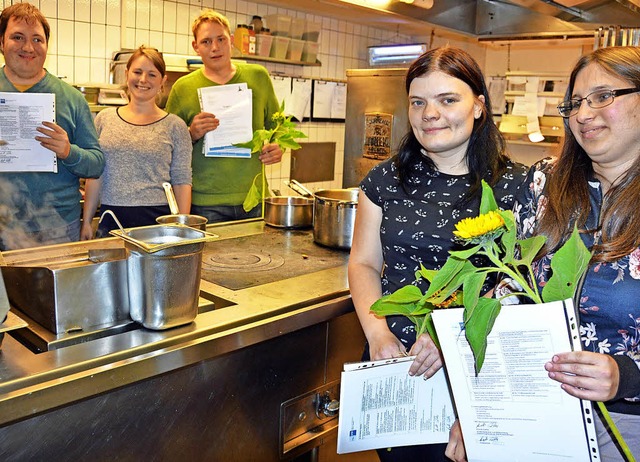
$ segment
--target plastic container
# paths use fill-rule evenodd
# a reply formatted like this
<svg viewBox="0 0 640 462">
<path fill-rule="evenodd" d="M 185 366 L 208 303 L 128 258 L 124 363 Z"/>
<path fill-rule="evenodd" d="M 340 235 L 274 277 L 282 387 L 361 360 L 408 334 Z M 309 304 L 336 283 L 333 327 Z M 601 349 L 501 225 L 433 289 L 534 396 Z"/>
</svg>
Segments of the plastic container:
<svg viewBox="0 0 640 462">
<path fill-rule="evenodd" d="M 304 41 L 304 44 L 302 52 L 301 59 L 303 62 L 307 62 L 314 63 L 317 61 L 317 56 L 319 45 L 317 42 L 309 41 Z"/>
<path fill-rule="evenodd" d="M 262 33 L 256 35 L 256 54 L 260 56 L 266 56 L 266 57 L 270 56 L 271 49 L 274 37 L 271 35 Z"/>
<path fill-rule="evenodd" d="M 267 25 L 271 31 L 271 34 L 275 36 L 281 36 L 290 37 L 291 31 L 292 17 L 287 15 L 274 14 L 265 16 L 265 18 Z"/>
<path fill-rule="evenodd" d="M 306 29 L 306 20 L 303 18 L 293 18 L 291 23 L 290 34 L 291 38 L 300 40 L 303 36 Z"/>
<path fill-rule="evenodd" d="M 291 40 L 289 37 L 279 36 L 272 36 L 273 40 L 270 52 L 270 56 L 274 58 L 281 59 L 286 59 L 288 48 Z"/>
<path fill-rule="evenodd" d="M 290 39 L 290 43 L 286 55 L 286 59 L 293 61 L 301 61 L 301 57 L 305 41 L 301 40 L 294 39 Z"/>
<path fill-rule="evenodd" d="M 254 30 L 253 26 L 249 25 L 248 27 L 249 31 L 249 42 L 248 53 L 254 55 L 256 54 L 256 34 Z"/>
<path fill-rule="evenodd" d="M 321 29 L 321 24 L 307 21 L 305 26 L 305 30 L 302 36 L 303 40 L 318 42 Z"/>
</svg>

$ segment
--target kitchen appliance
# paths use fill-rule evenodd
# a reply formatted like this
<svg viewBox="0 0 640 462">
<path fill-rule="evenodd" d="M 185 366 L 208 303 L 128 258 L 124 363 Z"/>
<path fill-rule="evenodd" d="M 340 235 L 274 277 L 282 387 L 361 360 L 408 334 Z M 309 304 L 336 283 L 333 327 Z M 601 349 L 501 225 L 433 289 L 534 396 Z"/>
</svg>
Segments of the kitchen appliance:
<svg viewBox="0 0 640 462">
<path fill-rule="evenodd" d="M 98 92 L 97 103 L 103 105 L 119 105 L 117 106 L 125 105 L 129 102 L 128 97 L 125 91 L 121 88 L 109 88 L 101 87 Z"/>
<path fill-rule="evenodd" d="M 60 334 L 97 330 L 112 326 L 130 323 L 127 290 L 127 276 L 126 253 L 123 248 L 107 248 L 103 249 L 91 249 L 43 259 L 37 256 L 1 267 L 9 299 L 13 307 L 53 333 Z M 87 308 L 101 306 L 100 310 Z"/>
<path fill-rule="evenodd" d="M 282 228 L 304 228 L 311 227 L 313 223 L 313 216 L 314 200 L 302 197 L 286 196 L 269 197 L 264 199 L 264 220 L 267 225 Z"/>
<path fill-rule="evenodd" d="M 361 69 L 347 70 L 347 84 L 348 88 L 346 105 L 344 163 L 343 170 L 343 188 L 356 187 L 370 170 L 381 161 L 390 157 L 396 153 L 402 139 L 409 130 L 408 115 L 408 99 L 405 89 L 406 68 L 389 68 L 387 69 Z"/>
</svg>

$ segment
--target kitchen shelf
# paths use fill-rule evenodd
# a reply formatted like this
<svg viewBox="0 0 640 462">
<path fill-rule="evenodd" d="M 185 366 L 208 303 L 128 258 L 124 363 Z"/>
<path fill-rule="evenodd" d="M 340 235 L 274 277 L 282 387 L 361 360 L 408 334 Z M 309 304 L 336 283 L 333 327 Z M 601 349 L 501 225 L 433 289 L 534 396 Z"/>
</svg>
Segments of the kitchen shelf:
<svg viewBox="0 0 640 462">
<path fill-rule="evenodd" d="M 242 54 L 236 55 L 234 54 L 233 59 L 240 59 L 250 61 L 258 61 L 276 63 L 296 65 L 303 66 L 321 66 L 321 62 L 316 59 L 316 62 L 296 61 L 291 60 L 274 58 L 265 56 L 257 55 L 246 55 Z"/>
</svg>

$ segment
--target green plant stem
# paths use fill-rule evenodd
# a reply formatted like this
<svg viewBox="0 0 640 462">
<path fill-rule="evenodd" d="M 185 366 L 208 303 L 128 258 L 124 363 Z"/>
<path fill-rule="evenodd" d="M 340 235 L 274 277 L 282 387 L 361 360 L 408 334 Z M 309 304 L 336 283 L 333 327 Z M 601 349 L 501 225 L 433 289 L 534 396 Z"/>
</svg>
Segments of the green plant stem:
<svg viewBox="0 0 640 462">
<path fill-rule="evenodd" d="M 501 271 L 513 278 L 522 288 L 531 299 L 536 303 L 542 303 L 542 299 L 538 293 L 537 289 L 532 289 L 521 274 L 516 270 L 514 270 L 502 263 L 493 252 L 493 251 L 484 247 L 484 251 L 477 252 L 489 258 L 494 265 Z"/>
<path fill-rule="evenodd" d="M 623 452 L 628 462 L 635 462 L 635 458 L 631 452 L 628 446 L 614 423 L 611 418 L 606 407 L 603 402 L 597 402 L 598 407 L 602 415 L 602 416 L 614 437 L 616 441 L 619 445 Z"/>
</svg>

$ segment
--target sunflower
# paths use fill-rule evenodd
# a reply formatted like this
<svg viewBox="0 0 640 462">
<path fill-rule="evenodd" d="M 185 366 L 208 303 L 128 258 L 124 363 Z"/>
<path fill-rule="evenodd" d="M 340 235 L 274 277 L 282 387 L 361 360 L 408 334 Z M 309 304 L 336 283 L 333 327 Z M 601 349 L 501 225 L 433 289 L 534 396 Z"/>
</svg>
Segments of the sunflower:
<svg viewBox="0 0 640 462">
<path fill-rule="evenodd" d="M 456 230 L 452 233 L 457 237 L 469 243 L 478 244 L 489 240 L 493 240 L 503 232 L 505 223 L 503 217 L 496 211 L 489 211 L 488 213 L 473 217 L 463 219 L 455 225 Z"/>
</svg>

